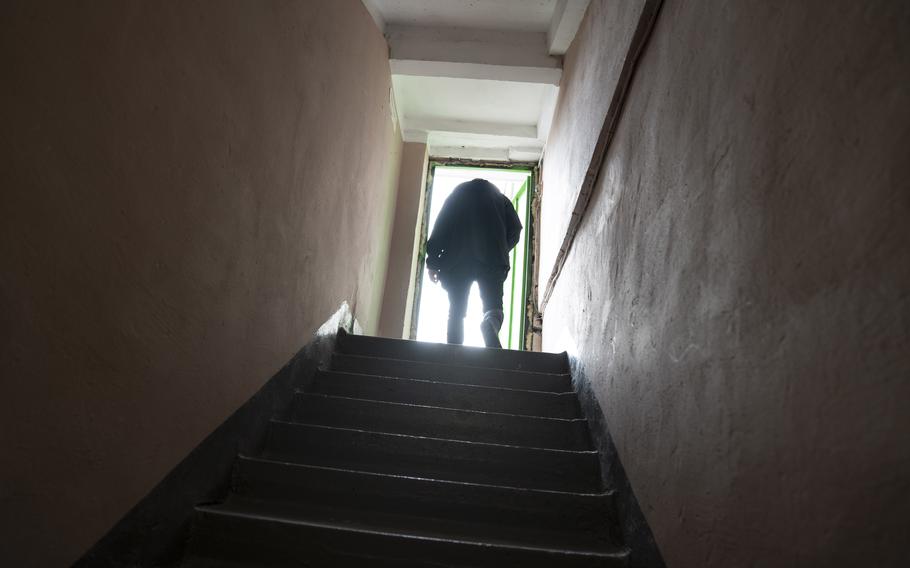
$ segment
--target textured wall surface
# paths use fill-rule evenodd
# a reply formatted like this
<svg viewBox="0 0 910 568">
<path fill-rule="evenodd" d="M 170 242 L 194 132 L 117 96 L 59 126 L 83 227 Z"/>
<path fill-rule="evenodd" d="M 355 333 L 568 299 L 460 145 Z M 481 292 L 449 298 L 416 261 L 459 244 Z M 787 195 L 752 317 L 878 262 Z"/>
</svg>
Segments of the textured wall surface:
<svg viewBox="0 0 910 568">
<path fill-rule="evenodd" d="M 910 415 L 905 408 L 910 396 L 910 191 L 910 79 L 909 4 L 898 2 L 687 2 L 667 0 L 643 57 L 588 212 L 544 317 L 544 350 L 567 350 L 578 358 L 597 395 L 626 471 L 669 567 L 792 566 L 904 566 L 908 558 L 905 509 L 910 493 Z M 594 57 L 607 65 L 617 54 L 604 24 L 587 21 L 567 60 L 565 93 L 584 81 L 576 70 Z M 598 119 L 598 105 L 560 105 L 554 132 Z M 572 207 L 564 202 L 574 189 L 553 187 L 574 177 L 549 177 L 542 204 L 555 215 Z M 592 9 L 622 18 L 619 3 L 593 1 Z M 544 167 L 550 166 L 558 140 L 549 142 Z M 545 223 L 543 239 L 562 239 Z"/>
<path fill-rule="evenodd" d="M 571 48 L 566 54 L 555 115 L 547 142 L 546 155 L 547 168 L 542 170 L 545 206 L 541 211 L 541 226 L 545 228 L 540 247 L 539 292 L 543 294 L 564 235 L 583 179 L 588 167 L 613 92 L 619 80 L 623 54 L 631 42 L 636 23 L 644 4 L 644 0 L 591 1 Z"/>
<path fill-rule="evenodd" d="M 424 202 L 427 164 L 427 144 L 415 142 L 403 143 L 399 175 L 394 224 L 389 252 L 389 263 L 382 306 L 382 312 L 378 334 L 385 337 L 402 338 L 406 319 L 410 320 L 411 308 L 409 303 L 413 301 L 412 277 L 416 266 L 415 250 L 418 226 L 417 225 Z"/>
<path fill-rule="evenodd" d="M 124 2 L 111 0 L 88 3 L 3 2 L 0 17 L 0 66 L 3 70 L 0 187 L 0 297 L 2 393 L 0 400 L 0 557 L 6 566 L 65 566 L 77 558 L 199 442 L 290 358 L 344 299 L 349 301 L 368 332 L 376 329 L 384 279 L 401 141 L 390 113 L 390 80 L 386 44 L 360 1 L 248 2 L 244 1 Z"/>
</svg>

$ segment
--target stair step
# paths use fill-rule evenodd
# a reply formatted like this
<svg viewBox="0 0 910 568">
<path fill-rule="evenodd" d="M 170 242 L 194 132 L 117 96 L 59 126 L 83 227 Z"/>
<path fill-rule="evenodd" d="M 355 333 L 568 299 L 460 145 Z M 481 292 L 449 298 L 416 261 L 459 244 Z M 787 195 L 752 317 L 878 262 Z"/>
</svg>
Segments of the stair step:
<svg viewBox="0 0 910 568">
<path fill-rule="evenodd" d="M 350 354 L 448 364 L 454 364 L 512 370 L 530 370 L 541 372 L 562 374 L 568 372 L 568 361 L 565 353 L 558 354 L 473 347 L 356 335 L 340 332 L 336 344 L 336 351 Z"/>
<path fill-rule="evenodd" d="M 386 433 L 272 420 L 264 450 L 264 457 L 291 462 L 382 473 L 476 483 L 573 492 L 600 492 L 601 485 L 598 456 L 595 451 L 568 451 L 493 444 Z"/>
<path fill-rule="evenodd" d="M 198 507 L 194 533 L 189 546 L 190 556 L 183 566 L 334 566 L 383 566 L 414 567 L 418 566 L 483 567 L 610 567 L 627 565 L 628 551 L 615 547 L 585 548 L 549 548 L 538 545 L 519 544 L 488 538 L 453 538 L 446 535 L 446 526 L 432 523 L 404 528 L 392 518 L 377 518 L 375 523 L 351 519 L 338 514 L 328 518 L 320 516 L 331 511 L 292 511 L 276 509 L 271 505 L 240 501 L 235 505 L 208 506 Z"/>
<path fill-rule="evenodd" d="M 524 416 L 395 403 L 325 395 L 296 393 L 290 411 L 290 418 L 295 421 L 312 424 L 430 437 L 554 449 L 581 450 L 592 449 L 586 421 L 582 419 L 564 419 Z"/>
<path fill-rule="evenodd" d="M 520 538 L 530 530 L 539 532 L 535 540 L 537 544 L 588 546 L 620 543 L 619 537 L 609 531 L 618 525 L 613 510 L 611 493 L 573 493 L 488 485 L 304 465 L 257 458 L 240 458 L 236 466 L 234 494 L 245 499 L 271 501 L 306 509 L 335 507 L 374 514 L 391 511 L 408 516 L 460 522 L 462 535 Z"/>
<path fill-rule="evenodd" d="M 438 363 L 359 355 L 334 353 L 331 362 L 331 369 L 336 371 L 371 374 L 461 384 L 561 393 L 573 391 L 570 375 L 566 373 L 550 373 L 464 366 L 447 363 Z"/>
<path fill-rule="evenodd" d="M 330 370 L 318 371 L 305 392 L 295 393 L 284 420 L 271 420 L 260 455 L 237 458 L 231 491 L 222 504 L 198 506 L 183 567 L 301 566 L 398 568 L 435 567 L 627 567 L 630 553 L 624 548 L 612 492 L 603 490 L 599 462 L 569 376 L 567 355 L 476 348 L 350 335 L 339 331 Z"/>
<path fill-rule="evenodd" d="M 435 382 L 423 380 L 329 371 L 317 373 L 311 392 L 321 394 L 373 400 L 499 413 L 557 418 L 580 418 L 580 410 L 578 400 L 574 392 L 557 393 Z"/>
</svg>

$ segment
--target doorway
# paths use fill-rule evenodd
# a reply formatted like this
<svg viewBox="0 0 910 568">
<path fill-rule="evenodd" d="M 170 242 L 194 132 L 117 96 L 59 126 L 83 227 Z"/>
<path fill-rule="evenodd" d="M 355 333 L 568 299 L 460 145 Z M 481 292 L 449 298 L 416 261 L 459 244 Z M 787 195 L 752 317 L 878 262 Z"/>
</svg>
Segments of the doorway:
<svg viewBox="0 0 910 568">
<path fill-rule="evenodd" d="M 432 161 L 429 166 L 426 204 L 418 263 L 417 281 L 412 326 L 412 337 L 418 340 L 444 343 L 446 339 L 446 325 L 448 310 L 448 297 L 441 285 L 432 283 L 424 269 L 426 242 L 444 202 L 458 184 L 480 177 L 491 182 L 512 202 L 523 226 L 519 242 L 510 254 L 510 270 L 505 282 L 503 297 L 504 319 L 499 340 L 505 349 L 524 350 L 527 321 L 528 274 L 530 214 L 535 182 L 533 165 L 472 165 Z M 476 282 L 471 289 L 465 321 L 465 345 L 482 347 L 484 343 L 480 331 L 482 307 Z"/>
</svg>

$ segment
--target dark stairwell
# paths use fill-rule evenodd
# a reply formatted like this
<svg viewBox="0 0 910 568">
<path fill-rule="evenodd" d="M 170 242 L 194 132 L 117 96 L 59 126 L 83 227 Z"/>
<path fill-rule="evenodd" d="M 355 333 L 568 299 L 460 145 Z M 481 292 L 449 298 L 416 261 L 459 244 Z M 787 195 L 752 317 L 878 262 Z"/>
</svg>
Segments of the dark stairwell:
<svg viewBox="0 0 910 568">
<path fill-rule="evenodd" d="M 11 0 L 0 4 L 0 60 L 4 73 L 0 269 L 0 417 L 0 565 L 20 568 L 215 565 L 319 565 L 425 564 L 527 564 L 520 554 L 610 565 L 625 551 L 630 568 L 661 566 L 645 558 L 664 557 L 673 568 L 910 566 L 905 503 L 910 502 L 910 349 L 910 159 L 909 2 L 474 1 L 463 11 L 451 0 L 278 2 L 42 2 Z M 532 158 L 524 142 L 512 152 L 513 135 L 541 136 L 539 164 L 535 263 L 528 297 L 538 350 L 569 351 L 572 381 L 596 452 L 542 448 L 544 439 L 576 444 L 578 432 L 535 432 L 520 426 L 562 422 L 519 417 L 546 387 L 493 380 L 550 374 L 488 370 L 536 354 L 495 354 L 493 362 L 458 360 L 478 352 L 429 346 L 398 357 L 400 373 L 376 369 L 378 358 L 342 352 L 399 343 L 343 337 L 334 368 L 357 375 L 314 374 L 314 361 L 329 369 L 336 310 L 343 301 L 368 335 L 409 336 L 430 160 Z M 549 115 L 529 111 L 524 125 L 503 122 L 499 111 L 429 121 L 422 102 L 437 98 L 456 109 L 474 109 L 473 98 L 496 101 L 484 87 L 436 98 L 423 79 L 447 83 L 452 66 L 500 81 L 509 94 L 524 77 Z M 504 7 L 553 6 L 536 32 L 461 27 L 428 11 L 415 25 L 368 11 L 379 4 L 441 9 L 478 22 L 517 22 Z M 468 153 L 448 135 L 463 126 L 465 137 L 505 135 L 510 151 Z M 477 411 L 420 410 L 451 405 L 463 370 L 482 385 L 466 385 Z M 556 34 L 566 51 L 556 62 L 548 44 L 574 4 L 578 33 Z M 522 107 L 510 93 L 500 108 L 510 116 Z M 492 73 L 486 56 L 498 53 L 504 65 Z M 247 528 L 221 532 L 220 520 Z"/>
<path fill-rule="evenodd" d="M 308 392 L 297 392 L 289 411 L 271 422 L 263 449 L 255 456 L 238 456 L 230 492 L 222 502 L 198 506 L 183 566 L 626 566 L 630 555 L 620 535 L 613 494 L 602 482 L 599 462 L 572 386 L 565 355 L 469 348 L 340 334 L 329 370 L 319 371 Z"/>
</svg>

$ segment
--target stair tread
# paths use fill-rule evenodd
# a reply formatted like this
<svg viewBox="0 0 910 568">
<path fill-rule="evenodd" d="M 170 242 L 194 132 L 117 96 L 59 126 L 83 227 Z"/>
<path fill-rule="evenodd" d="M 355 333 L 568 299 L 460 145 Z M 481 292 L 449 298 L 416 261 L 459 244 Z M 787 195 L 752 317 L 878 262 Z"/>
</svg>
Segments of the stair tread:
<svg viewBox="0 0 910 568">
<path fill-rule="evenodd" d="M 380 405 L 428 409 L 458 413 L 468 413 L 478 415 L 486 415 L 545 421 L 552 421 L 552 423 L 586 423 L 586 419 L 578 417 L 568 418 L 516 414 L 501 412 L 466 409 L 432 405 L 378 400 L 349 396 L 333 395 L 318 393 L 298 391 L 296 395 L 311 397 L 322 397 L 328 399 L 340 399 Z"/>
<path fill-rule="evenodd" d="M 319 374 L 332 375 L 340 375 L 362 377 L 367 377 L 422 384 L 427 386 L 452 387 L 475 389 L 488 391 L 492 394 L 507 394 L 511 392 L 537 394 L 543 396 L 561 397 L 565 396 L 576 397 L 575 391 L 568 390 L 559 392 L 493 385 L 466 383 L 408 377 L 404 377 L 382 373 L 374 373 L 333 370 L 329 369 L 320 371 Z"/>
<path fill-rule="evenodd" d="M 433 441 L 481 447 L 498 448 L 509 448 L 566 454 L 597 455 L 597 450 L 589 449 L 571 449 L 538 447 L 515 444 L 476 441 L 436 437 L 402 433 L 377 431 L 357 428 L 316 424 L 287 419 L 272 419 L 271 423 L 285 424 L 290 425 L 360 433 L 372 435 Z"/>
<path fill-rule="evenodd" d="M 373 362 L 401 363 L 414 364 L 436 368 L 460 369 L 467 373 L 478 371 L 497 371 L 516 376 L 541 377 L 562 377 L 570 379 L 571 375 L 566 371 L 536 371 L 528 368 L 520 369 L 510 369 L 460 363 L 450 360 L 445 362 L 425 361 L 410 359 L 399 359 L 395 357 L 368 355 L 346 352 L 334 352 L 333 356 Z"/>
<path fill-rule="evenodd" d="M 311 388 L 306 391 L 297 391 L 298 395 L 310 393 L 425 406 L 431 406 L 455 409 L 554 418 L 580 418 L 581 411 L 574 391 L 561 393 L 481 385 L 441 382 L 374 374 L 333 371 L 320 371 L 316 376 Z"/>
<path fill-rule="evenodd" d="M 360 470 L 346 468 L 308 464 L 262 456 L 255 456 L 239 455 L 237 459 L 244 461 L 255 462 L 341 472 L 369 476 L 428 482 L 469 488 L 474 487 L 504 490 L 530 494 L 568 496 L 583 498 L 599 498 L 608 497 L 614 494 L 614 490 L 584 491 L 574 491 L 547 489 L 465 481 L 380 472 Z"/>
<path fill-rule="evenodd" d="M 381 432 L 415 434 L 425 436 L 565 449 L 589 449 L 591 445 L 586 419 L 578 418 L 568 419 L 490 412 L 328 395 L 308 393 L 295 395 L 288 417 L 297 422 L 356 428 Z"/>
<path fill-rule="evenodd" d="M 590 490 L 601 489 L 601 480 L 597 472 L 598 456 L 595 450 L 562 450 L 439 438 L 301 423 L 283 420 L 271 420 L 269 438 L 263 450 L 263 456 L 292 462 L 392 473 L 419 473 L 437 478 L 514 485 L 518 479 L 522 486 L 550 489 L 583 488 Z"/>
<path fill-rule="evenodd" d="M 566 353 L 548 353 L 472 347 L 447 344 L 339 333 L 336 350 L 340 352 L 394 357 L 420 361 L 436 361 L 448 363 L 454 360 L 460 364 L 505 369 L 515 369 L 536 368 L 551 372 L 568 372 Z"/>
<path fill-rule="evenodd" d="M 467 384 L 498 386 L 509 388 L 516 384 L 535 385 L 529 389 L 550 392 L 574 392 L 569 372 L 541 372 L 528 369 L 506 369 L 460 364 L 451 361 L 424 361 L 348 353 L 335 352 L 332 356 L 330 370 L 391 374 L 400 378 L 418 378 L 435 382 L 440 381 Z"/>
<path fill-rule="evenodd" d="M 585 420 L 541 417 L 382 401 L 310 393 L 296 395 L 287 417 L 297 422 L 346 427 L 383 432 L 413 434 L 423 436 L 542 447 L 572 449 L 590 449 L 591 443 Z"/>
<path fill-rule="evenodd" d="M 391 511 L 416 517 L 443 517 L 453 520 L 492 523 L 487 532 L 542 530 L 551 535 L 562 535 L 563 539 L 614 538 L 608 522 L 615 519 L 612 492 L 586 493 L 547 490 L 422 477 L 399 473 L 372 472 L 355 469 L 291 463 L 267 458 L 249 458 L 241 457 L 235 470 L 234 493 L 247 499 L 278 500 L 293 506 L 359 508 L 375 512 Z"/>
<path fill-rule="evenodd" d="M 600 557 L 621 557 L 627 553 L 623 547 L 607 543 L 570 543 L 541 546 L 539 542 L 539 531 L 523 531 L 525 539 L 518 540 L 522 535 L 516 533 L 516 539 L 504 538 L 494 538 L 473 534 L 460 534 L 464 529 L 460 524 L 443 519 L 429 519 L 425 517 L 412 517 L 390 513 L 378 514 L 365 514 L 361 511 L 334 509 L 306 509 L 284 506 L 277 502 L 237 499 L 221 504 L 196 506 L 198 511 L 210 514 L 240 517 L 252 520 L 307 526 L 315 526 L 337 530 L 388 535 L 410 540 L 432 540 L 473 545 L 547 552 L 555 552 Z"/>
</svg>

